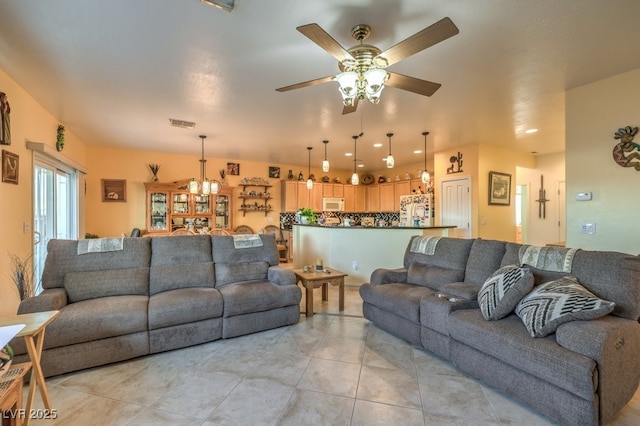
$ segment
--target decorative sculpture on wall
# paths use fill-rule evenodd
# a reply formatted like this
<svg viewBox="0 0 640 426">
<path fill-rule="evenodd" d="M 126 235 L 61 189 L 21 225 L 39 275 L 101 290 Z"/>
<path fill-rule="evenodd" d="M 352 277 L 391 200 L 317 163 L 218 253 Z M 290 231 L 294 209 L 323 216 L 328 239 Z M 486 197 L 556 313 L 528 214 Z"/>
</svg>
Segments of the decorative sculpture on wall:
<svg viewBox="0 0 640 426">
<path fill-rule="evenodd" d="M 539 202 L 539 218 L 546 219 L 546 202 L 551 201 L 548 199 L 546 199 L 546 191 L 544 187 L 543 175 L 541 175 L 541 180 L 539 194 L 539 199 L 534 201 Z"/>
<path fill-rule="evenodd" d="M 11 145 L 10 124 L 10 107 L 7 96 L 4 92 L 0 92 L 0 144 L 5 145 Z"/>
<path fill-rule="evenodd" d="M 65 141 L 65 128 L 63 125 L 59 124 L 57 127 L 56 143 L 56 147 L 57 151 L 61 151 L 64 147 Z"/>
<path fill-rule="evenodd" d="M 451 166 L 447 169 L 447 174 L 450 174 L 463 172 L 462 167 L 462 162 L 463 164 L 462 157 L 463 156 L 459 151 L 457 155 L 458 156 L 451 156 L 450 159 Z M 453 169 L 456 167 L 457 165 L 457 169 Z"/>
<path fill-rule="evenodd" d="M 613 158 L 616 163 L 622 167 L 634 167 L 636 171 L 640 171 L 640 145 L 636 143 L 632 142 L 634 137 L 638 131 L 638 127 L 625 126 L 627 127 L 617 129 L 614 135 L 614 139 L 620 139 L 620 142 L 613 147 Z"/>
</svg>

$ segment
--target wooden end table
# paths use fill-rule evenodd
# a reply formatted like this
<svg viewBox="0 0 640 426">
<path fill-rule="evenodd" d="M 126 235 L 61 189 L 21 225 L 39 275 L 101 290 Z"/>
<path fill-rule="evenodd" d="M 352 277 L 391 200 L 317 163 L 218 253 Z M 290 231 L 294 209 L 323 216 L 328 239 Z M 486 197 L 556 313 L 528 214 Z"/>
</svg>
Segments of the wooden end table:
<svg viewBox="0 0 640 426">
<path fill-rule="evenodd" d="M 2 412 L 2 425 L 21 425 L 23 416 L 22 408 L 23 378 L 31 368 L 31 362 L 24 362 L 26 363 L 13 364 L 5 374 L 0 376 L 0 412 Z"/>
<path fill-rule="evenodd" d="M 313 288 L 322 287 L 322 301 L 328 301 L 328 284 L 338 286 L 339 294 L 339 311 L 344 311 L 344 277 L 349 275 L 331 268 L 326 268 L 323 270 L 329 272 L 316 271 L 304 272 L 303 269 L 293 269 L 296 276 L 296 282 L 301 282 L 306 291 L 306 316 L 310 317 L 314 315 L 313 308 Z"/>
<path fill-rule="evenodd" d="M 28 414 L 25 419 L 25 425 L 28 426 L 30 421 L 30 416 L 28 415 L 31 411 L 34 398 L 36 385 L 40 388 L 40 393 L 46 409 L 51 411 L 52 407 L 41 366 L 40 360 L 43 347 L 46 326 L 50 323 L 59 315 L 59 311 L 47 311 L 34 313 L 0 317 L 0 326 L 20 324 L 25 324 L 25 326 L 15 337 L 24 337 L 28 354 L 32 364 L 32 369 L 26 406 L 24 411 Z"/>
</svg>

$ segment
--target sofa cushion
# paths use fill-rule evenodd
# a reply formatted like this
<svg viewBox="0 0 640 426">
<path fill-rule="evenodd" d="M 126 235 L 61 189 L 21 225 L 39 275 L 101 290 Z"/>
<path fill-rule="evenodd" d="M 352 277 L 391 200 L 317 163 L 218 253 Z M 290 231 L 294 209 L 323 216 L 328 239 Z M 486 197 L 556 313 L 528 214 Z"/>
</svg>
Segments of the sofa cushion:
<svg viewBox="0 0 640 426">
<path fill-rule="evenodd" d="M 269 267 L 269 264 L 265 262 L 249 262 L 239 264 L 217 263 L 215 266 L 216 287 L 220 287 L 232 283 L 244 281 L 259 280 L 266 280 Z"/>
<path fill-rule="evenodd" d="M 505 241 L 485 240 L 479 238 L 474 240 L 466 263 L 464 279 L 466 283 L 477 285 L 479 287 L 491 276 L 493 272 L 500 268 L 501 262 L 506 250 L 506 246 Z"/>
<path fill-rule="evenodd" d="M 396 283 L 392 284 L 377 285 L 365 284 L 361 285 L 359 291 L 364 302 L 375 306 L 381 309 L 418 324 L 420 323 L 420 302 L 423 296 L 435 294 L 435 290 L 424 286 L 402 283 Z"/>
<path fill-rule="evenodd" d="M 428 255 L 421 253 L 410 252 L 412 241 L 418 236 L 412 236 L 406 248 L 403 263 L 404 268 L 408 269 L 411 264 L 416 263 L 425 264 L 447 269 L 459 269 L 464 270 L 466 266 L 469 254 L 474 240 L 470 239 L 462 239 L 443 237 L 439 239 L 433 255 Z"/>
<path fill-rule="evenodd" d="M 234 244 L 234 240 L 232 236 L 210 236 L 211 240 L 213 255 L 213 260 L 216 265 L 223 263 L 226 264 L 235 264 L 255 262 L 266 262 L 271 266 L 279 265 L 279 257 L 274 234 L 259 234 L 262 241 L 262 246 L 236 249 Z"/>
<path fill-rule="evenodd" d="M 543 337 L 553 333 L 560 324 L 575 320 L 587 320 L 597 318 L 608 314 L 614 309 L 615 303 L 599 298 L 580 285 L 575 277 L 568 276 L 542 285 L 536 288 L 519 302 L 516 308 L 516 313 L 522 320 L 532 337 Z"/>
<path fill-rule="evenodd" d="M 464 269 L 452 269 L 418 263 L 413 263 L 408 267 L 407 283 L 425 286 L 437 290 L 446 284 L 462 281 L 464 277 Z"/>
<path fill-rule="evenodd" d="M 281 286 L 265 280 L 255 280 L 253 281 L 247 281 L 231 283 L 220 287 L 219 290 L 222 295 L 224 302 L 224 317 L 229 317 L 237 315 L 266 311 L 278 308 L 299 304 L 301 297 L 301 289 L 297 286 L 289 285 Z"/>
<path fill-rule="evenodd" d="M 166 291 L 150 297 L 149 302 L 149 328 L 150 330 L 214 318 L 221 317 L 223 309 L 223 302 L 221 294 L 215 288 L 183 288 L 179 289 Z"/>
<path fill-rule="evenodd" d="M 497 270 L 485 282 L 478 295 L 478 299 L 481 311 L 485 320 L 499 320 L 512 312 L 523 297 L 527 295 L 533 287 L 534 283 L 534 278 L 532 272 L 527 268 L 522 268 L 515 265 L 508 265 Z"/>
<path fill-rule="evenodd" d="M 150 276 L 149 289 L 150 295 L 154 295 L 163 292 L 181 288 L 204 287 L 208 287 L 213 288 L 215 280 L 213 262 L 209 262 L 190 264 L 165 265 L 153 266 L 150 269 Z"/>
<path fill-rule="evenodd" d="M 132 295 L 148 295 L 149 268 L 132 268 L 130 269 L 110 269 L 98 271 L 89 271 L 67 272 L 64 277 L 64 287 L 67 293 L 68 302 L 72 303 L 90 299 L 113 296 Z"/>
</svg>

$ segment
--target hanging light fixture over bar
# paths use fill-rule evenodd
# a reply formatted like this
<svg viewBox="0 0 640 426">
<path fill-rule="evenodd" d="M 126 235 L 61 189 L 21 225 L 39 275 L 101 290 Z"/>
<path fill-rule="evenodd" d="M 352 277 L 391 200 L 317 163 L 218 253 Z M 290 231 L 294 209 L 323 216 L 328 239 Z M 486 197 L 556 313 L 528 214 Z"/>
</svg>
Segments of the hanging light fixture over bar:
<svg viewBox="0 0 640 426">
<path fill-rule="evenodd" d="M 395 162 L 391 152 L 391 137 L 395 134 L 391 133 L 387 133 L 387 135 L 386 135 L 389 139 L 388 145 L 389 151 L 389 153 L 386 159 L 386 162 L 387 168 L 394 168 L 394 166 Z"/>
<path fill-rule="evenodd" d="M 351 179 L 351 184 L 354 185 L 358 185 L 359 183 L 359 177 L 356 171 L 357 155 L 357 149 L 356 144 L 358 138 L 359 138 L 358 134 L 353 136 L 354 142 L 354 162 L 353 173 Z"/>
<path fill-rule="evenodd" d="M 307 183 L 306 185 L 309 190 L 313 189 L 313 180 L 311 179 L 310 164 L 310 156 L 311 150 L 314 148 L 310 147 L 307 147 L 309 157 L 308 166 L 308 178 Z"/>
<path fill-rule="evenodd" d="M 421 133 L 424 137 L 424 169 L 421 175 L 421 181 L 426 184 L 429 183 L 430 179 L 430 175 L 427 169 L 427 135 L 429 134 L 428 130 Z"/>
<path fill-rule="evenodd" d="M 330 168 L 330 166 L 329 162 L 327 158 L 327 144 L 330 142 L 327 140 L 323 140 L 324 148 L 324 159 L 322 163 L 322 171 L 325 173 L 329 172 Z"/>
</svg>

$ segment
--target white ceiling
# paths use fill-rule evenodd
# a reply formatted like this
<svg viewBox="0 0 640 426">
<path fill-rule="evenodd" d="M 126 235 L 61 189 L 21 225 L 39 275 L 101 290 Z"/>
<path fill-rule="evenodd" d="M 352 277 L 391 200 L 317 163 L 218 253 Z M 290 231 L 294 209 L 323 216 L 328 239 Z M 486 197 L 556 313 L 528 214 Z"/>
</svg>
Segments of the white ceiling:
<svg viewBox="0 0 640 426">
<path fill-rule="evenodd" d="M 207 134 L 206 156 L 307 166 L 307 146 L 313 146 L 312 162 L 319 165 L 323 157 L 322 139 L 329 139 L 328 152 L 333 167 L 350 170 L 354 162 L 343 154 L 353 149 L 352 135 L 365 131 L 358 145 L 358 155 L 368 171 L 381 168 L 387 148 L 386 132 L 393 132 L 392 149 L 397 165 L 419 162 L 423 156 L 412 151 L 423 147 L 422 131 L 430 130 L 428 153 L 464 143 L 502 144 L 524 152 L 552 153 L 564 151 L 564 94 L 566 90 L 640 67 L 640 1 L 634 0 L 269 0 L 236 0 L 236 9 L 229 13 L 192 0 L 0 0 L 0 66 L 76 135 L 89 144 L 200 155 L 200 134 Z M 443 84 L 431 98 L 387 87 L 378 106 L 361 102 L 357 112 L 343 116 L 337 84 L 333 82 L 284 93 L 275 92 L 276 88 L 338 73 L 336 60 L 296 30 L 299 25 L 316 22 L 346 48 L 357 43 L 350 36 L 352 26 L 363 23 L 373 27 L 367 43 L 384 50 L 448 15 L 461 33 L 391 66 L 388 70 Z M 169 126 L 169 117 L 197 122 L 193 131 Z M 539 128 L 538 134 L 523 134 L 527 128 Z M 372 148 L 373 142 L 383 142 L 384 148 Z"/>
</svg>

